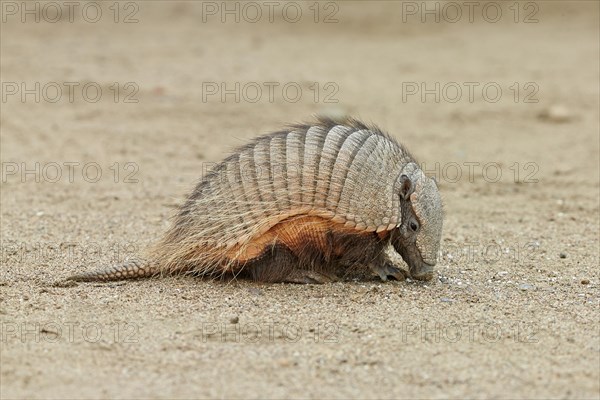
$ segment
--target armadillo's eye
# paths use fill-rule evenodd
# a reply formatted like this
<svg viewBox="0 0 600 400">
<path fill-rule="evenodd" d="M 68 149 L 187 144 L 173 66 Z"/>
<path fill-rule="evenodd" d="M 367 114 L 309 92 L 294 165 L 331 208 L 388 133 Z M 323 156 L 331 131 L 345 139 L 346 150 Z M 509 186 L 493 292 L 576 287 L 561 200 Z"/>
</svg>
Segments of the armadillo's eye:
<svg viewBox="0 0 600 400">
<path fill-rule="evenodd" d="M 409 225 L 410 229 L 414 232 L 418 232 L 417 231 L 419 227 L 417 223 L 418 222 L 412 221 L 411 221 Z"/>
</svg>

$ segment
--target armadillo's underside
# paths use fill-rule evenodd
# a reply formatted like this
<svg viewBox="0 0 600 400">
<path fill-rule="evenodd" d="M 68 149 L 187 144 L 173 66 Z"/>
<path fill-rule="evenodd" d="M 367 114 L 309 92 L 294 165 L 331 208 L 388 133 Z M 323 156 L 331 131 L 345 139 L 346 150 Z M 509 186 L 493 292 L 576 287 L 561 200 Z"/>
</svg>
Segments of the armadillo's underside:
<svg viewBox="0 0 600 400">
<path fill-rule="evenodd" d="M 325 218 L 304 214 L 284 219 L 266 232 L 243 244 L 234 246 L 226 252 L 221 260 L 222 271 L 229 274 L 247 276 L 259 281 L 274 282 L 286 281 L 291 282 L 318 282 L 337 279 L 341 276 L 351 276 L 355 273 L 364 272 L 364 267 L 376 262 L 384 256 L 384 251 L 389 233 L 361 232 Z"/>
</svg>

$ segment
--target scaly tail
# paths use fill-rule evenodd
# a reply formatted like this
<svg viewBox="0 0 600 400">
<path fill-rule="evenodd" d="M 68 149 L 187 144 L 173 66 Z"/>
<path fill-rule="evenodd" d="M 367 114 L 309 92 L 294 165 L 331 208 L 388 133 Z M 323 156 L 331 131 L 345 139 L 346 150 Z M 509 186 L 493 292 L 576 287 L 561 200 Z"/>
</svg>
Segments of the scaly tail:
<svg viewBox="0 0 600 400">
<path fill-rule="evenodd" d="M 128 279 L 133 279 L 151 277 L 159 275 L 161 272 L 159 265 L 142 260 L 131 260 L 122 264 L 106 268 L 75 275 L 68 277 L 65 281 L 83 282 L 104 281 L 114 281 Z"/>
</svg>

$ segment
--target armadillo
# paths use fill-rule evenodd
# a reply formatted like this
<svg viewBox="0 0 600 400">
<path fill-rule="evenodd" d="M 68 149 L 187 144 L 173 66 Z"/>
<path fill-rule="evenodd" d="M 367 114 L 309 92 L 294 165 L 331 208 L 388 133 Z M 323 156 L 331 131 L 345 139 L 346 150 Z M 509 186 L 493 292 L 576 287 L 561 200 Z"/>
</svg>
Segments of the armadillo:
<svg viewBox="0 0 600 400">
<path fill-rule="evenodd" d="M 314 123 L 291 125 L 283 130 L 258 137 L 226 158 L 205 175 L 177 210 L 171 226 L 160 241 L 149 249 L 145 256 L 110 268 L 79 274 L 67 279 L 74 281 L 96 281 L 125 279 L 184 273 L 215 277 L 244 277 L 265 282 L 323 283 L 334 280 L 350 271 L 366 271 L 385 280 L 389 278 L 403 279 L 408 276 L 421 280 L 432 279 L 442 233 L 443 215 L 442 202 L 436 181 L 426 176 L 412 155 L 394 139 L 377 127 L 349 118 L 340 120 L 318 117 Z M 389 256 L 390 248 L 408 264 L 408 271 Z"/>
</svg>

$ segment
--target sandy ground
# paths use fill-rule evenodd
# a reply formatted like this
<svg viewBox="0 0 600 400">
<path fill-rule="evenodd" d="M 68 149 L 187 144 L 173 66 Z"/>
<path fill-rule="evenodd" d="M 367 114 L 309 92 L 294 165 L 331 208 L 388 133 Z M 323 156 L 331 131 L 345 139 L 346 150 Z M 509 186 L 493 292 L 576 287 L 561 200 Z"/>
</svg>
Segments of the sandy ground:
<svg viewBox="0 0 600 400">
<path fill-rule="evenodd" d="M 16 2 L 4 2 L 1 34 L 2 136 L 0 315 L 1 398 L 532 398 L 600 398 L 599 269 L 599 6 L 597 2 L 537 2 L 477 3 L 470 23 L 468 6 L 458 1 L 462 15 L 438 2 L 440 21 L 423 13 L 419 2 L 322 2 L 316 17 L 313 2 L 294 3 L 303 13 L 298 23 L 293 10 L 274 5 L 272 22 L 266 5 L 258 22 L 254 7 L 238 2 L 240 22 L 223 12 L 221 2 L 131 2 L 103 3 L 98 23 L 94 7 L 79 2 L 71 21 L 63 2 L 61 19 L 54 21 L 56 10 L 39 2 L 39 23 Z M 436 279 L 428 283 L 367 281 L 314 285 L 265 285 L 242 281 L 218 282 L 183 277 L 58 288 L 51 285 L 70 274 L 122 261 L 156 240 L 166 228 L 173 208 L 192 187 L 204 169 L 255 135 L 309 118 L 313 113 L 350 114 L 376 123 L 403 142 L 439 181 L 447 213 Z M 221 84 L 231 91 L 221 100 Z"/>
</svg>

